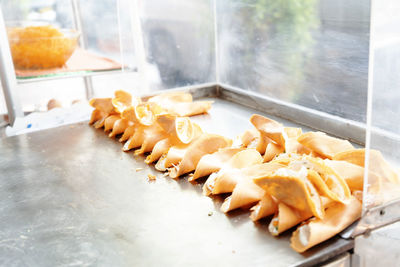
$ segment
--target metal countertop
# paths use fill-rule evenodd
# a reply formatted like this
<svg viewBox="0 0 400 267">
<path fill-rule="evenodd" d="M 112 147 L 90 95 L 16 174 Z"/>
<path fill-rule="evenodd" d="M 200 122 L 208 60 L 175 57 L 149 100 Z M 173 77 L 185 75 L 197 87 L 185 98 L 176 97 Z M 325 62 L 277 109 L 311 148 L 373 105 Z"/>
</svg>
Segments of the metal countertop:
<svg viewBox="0 0 400 267">
<path fill-rule="evenodd" d="M 267 221 L 255 224 L 248 218 L 249 212 L 235 211 L 227 216 L 219 211 L 223 199 L 201 196 L 201 184 L 192 185 L 185 177 L 177 180 L 164 177 L 151 166 L 146 165 L 142 158 L 121 151 L 122 145 L 115 140 L 107 137 L 102 130 L 97 130 L 84 123 L 24 135 L 0 139 L 0 219 L 0 266 L 276 266 L 309 265 L 324 261 L 353 247 L 353 241 L 336 237 L 303 254 L 298 254 L 290 248 L 290 232 L 278 238 L 271 237 L 267 229 Z M 220 99 L 216 99 L 210 114 L 195 118 L 206 130 L 232 137 L 250 127 L 248 120 L 253 110 Z M 146 176 L 150 173 L 157 176 L 157 181 L 149 182 Z M 283 121 L 287 126 L 292 124 Z"/>
</svg>

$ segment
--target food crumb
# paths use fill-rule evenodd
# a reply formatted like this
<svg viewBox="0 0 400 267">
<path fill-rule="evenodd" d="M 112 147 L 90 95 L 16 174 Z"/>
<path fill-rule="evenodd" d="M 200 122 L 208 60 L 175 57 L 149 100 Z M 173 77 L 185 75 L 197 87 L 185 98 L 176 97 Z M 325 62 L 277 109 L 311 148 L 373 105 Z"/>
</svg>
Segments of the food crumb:
<svg viewBox="0 0 400 267">
<path fill-rule="evenodd" d="M 144 169 L 142 168 L 138 167 L 140 168 L 136 168 L 135 171 L 138 172 Z"/>
<path fill-rule="evenodd" d="M 151 174 L 148 174 L 148 177 L 149 181 L 155 181 L 156 180 L 156 176 Z"/>
<path fill-rule="evenodd" d="M 213 212 L 211 210 L 208 214 L 208 216 L 212 216 L 213 214 Z"/>
</svg>

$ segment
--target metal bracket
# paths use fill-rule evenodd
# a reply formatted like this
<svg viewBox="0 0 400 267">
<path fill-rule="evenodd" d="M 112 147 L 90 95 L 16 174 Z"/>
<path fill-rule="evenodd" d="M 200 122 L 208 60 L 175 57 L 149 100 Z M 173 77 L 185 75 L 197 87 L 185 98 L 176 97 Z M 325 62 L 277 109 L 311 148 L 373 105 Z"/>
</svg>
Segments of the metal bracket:
<svg viewBox="0 0 400 267">
<path fill-rule="evenodd" d="M 364 233 L 368 234 L 371 230 L 385 226 L 393 223 L 400 220 L 400 207 L 399 203 L 400 203 L 398 199 L 394 200 L 379 206 L 371 208 L 367 211 L 365 213 L 358 223 L 353 232 L 351 237 L 354 237 Z"/>
</svg>

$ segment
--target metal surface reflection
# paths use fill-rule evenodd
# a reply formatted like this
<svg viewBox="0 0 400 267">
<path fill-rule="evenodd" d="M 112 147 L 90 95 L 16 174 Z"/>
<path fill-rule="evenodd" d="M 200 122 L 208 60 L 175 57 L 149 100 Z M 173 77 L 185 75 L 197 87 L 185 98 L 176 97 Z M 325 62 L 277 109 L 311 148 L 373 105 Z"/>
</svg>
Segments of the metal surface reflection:
<svg viewBox="0 0 400 267">
<path fill-rule="evenodd" d="M 97 130 L 83 123 L 0 140 L 0 192 L 2 196 L 0 203 L 1 211 L 0 230 L 0 266 L 51 266 L 68 265 L 91 266 L 218 266 L 296 266 L 314 265 L 352 248 L 354 242 L 335 237 L 300 255 L 290 248 L 290 232 L 276 239 L 269 234 L 266 223 L 253 223 L 245 211 L 234 211 L 227 216 L 219 211 L 222 201 L 203 196 L 200 184 L 190 184 L 186 177 L 175 180 L 166 177 L 145 164 L 142 157 L 134 157 L 132 153 L 121 152 L 121 143 L 107 137 L 101 129 Z M 254 110 L 216 98 L 210 116 L 195 117 L 199 123 L 230 135 L 235 135 L 251 124 L 247 120 Z M 157 176 L 156 182 L 149 182 L 146 177 L 150 173 Z"/>
</svg>

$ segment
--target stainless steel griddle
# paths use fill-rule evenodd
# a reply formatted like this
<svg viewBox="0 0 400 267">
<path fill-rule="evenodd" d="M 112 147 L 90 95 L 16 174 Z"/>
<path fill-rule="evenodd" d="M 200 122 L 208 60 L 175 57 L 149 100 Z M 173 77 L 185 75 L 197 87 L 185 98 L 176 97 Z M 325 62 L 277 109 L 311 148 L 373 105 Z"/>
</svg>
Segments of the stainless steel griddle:
<svg viewBox="0 0 400 267">
<path fill-rule="evenodd" d="M 268 219 L 255 224 L 248 218 L 249 213 L 245 211 L 234 211 L 227 216 L 219 211 L 223 199 L 204 197 L 201 192 L 202 181 L 196 184 L 189 183 L 186 177 L 176 180 L 164 176 L 151 166 L 145 165 L 143 157 L 136 157 L 131 153 L 121 152 L 122 145 L 99 130 L 92 128 L 85 122 L 30 134 L 0 139 L 0 207 L 1 211 L 0 230 L 0 265 L 5 266 L 306 266 L 321 263 L 353 248 L 353 241 L 335 237 L 300 255 L 290 248 L 290 232 L 278 238 L 272 237 L 267 230 Z M 251 127 L 248 119 L 252 113 L 266 114 L 230 101 L 234 98 L 246 101 L 233 91 L 221 92 L 221 88 L 209 87 L 190 89 L 196 97 L 215 100 L 210 114 L 193 117 L 207 131 L 233 137 Z M 289 126 L 295 126 L 295 123 L 267 115 Z M 156 181 L 148 181 L 147 174 L 157 175 Z"/>
</svg>

